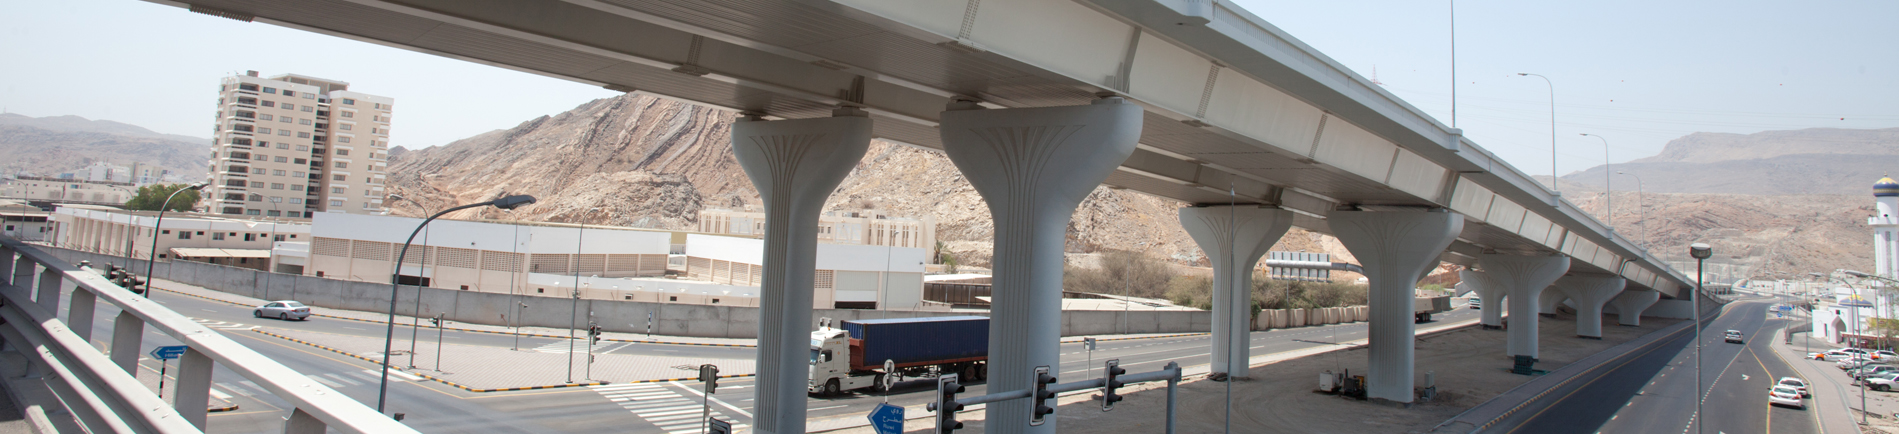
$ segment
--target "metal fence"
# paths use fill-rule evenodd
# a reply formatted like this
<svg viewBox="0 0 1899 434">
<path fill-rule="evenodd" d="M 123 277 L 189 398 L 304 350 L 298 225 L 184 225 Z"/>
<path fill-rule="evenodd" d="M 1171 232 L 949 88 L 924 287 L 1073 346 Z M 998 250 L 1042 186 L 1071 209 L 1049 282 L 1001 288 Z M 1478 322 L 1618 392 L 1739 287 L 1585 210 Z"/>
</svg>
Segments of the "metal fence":
<svg viewBox="0 0 1899 434">
<path fill-rule="evenodd" d="M 417 432 L 328 387 L 152 301 L 117 286 L 90 269 L 63 263 L 51 254 L 12 238 L 0 238 L 0 297 L 5 301 L 0 313 L 6 327 L 0 327 L 0 338 L 27 355 L 33 369 L 44 369 L 47 385 L 87 431 L 95 433 L 202 433 L 207 424 L 207 406 L 214 364 L 222 365 L 295 407 L 286 417 L 285 433 L 324 433 L 328 428 L 347 433 L 413 433 Z M 136 380 L 141 342 L 147 327 L 181 341 L 188 349 L 180 358 L 173 407 Z M 113 322 L 109 357 L 91 346 L 95 306 L 103 300 L 121 310 Z M 56 318 L 63 286 L 72 285 L 68 318 Z"/>
</svg>

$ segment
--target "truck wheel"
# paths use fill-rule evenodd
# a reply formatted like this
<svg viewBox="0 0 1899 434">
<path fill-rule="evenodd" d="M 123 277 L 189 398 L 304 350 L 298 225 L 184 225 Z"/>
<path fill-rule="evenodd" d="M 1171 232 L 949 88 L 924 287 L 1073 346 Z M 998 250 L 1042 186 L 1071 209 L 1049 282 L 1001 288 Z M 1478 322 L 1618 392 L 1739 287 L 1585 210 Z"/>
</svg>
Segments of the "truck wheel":
<svg viewBox="0 0 1899 434">
<path fill-rule="evenodd" d="M 840 394 L 840 387 L 837 379 L 831 379 L 826 384 L 824 388 L 824 395 L 829 396 L 835 396 Z"/>
<path fill-rule="evenodd" d="M 879 374 L 874 377 L 873 385 L 870 388 L 873 392 L 884 393 L 888 392 L 888 389 L 884 387 L 885 383 L 885 376 L 889 374 Z"/>
<path fill-rule="evenodd" d="M 976 373 L 974 376 L 980 381 L 986 381 L 987 375 L 987 364 L 979 364 L 976 368 Z"/>
</svg>

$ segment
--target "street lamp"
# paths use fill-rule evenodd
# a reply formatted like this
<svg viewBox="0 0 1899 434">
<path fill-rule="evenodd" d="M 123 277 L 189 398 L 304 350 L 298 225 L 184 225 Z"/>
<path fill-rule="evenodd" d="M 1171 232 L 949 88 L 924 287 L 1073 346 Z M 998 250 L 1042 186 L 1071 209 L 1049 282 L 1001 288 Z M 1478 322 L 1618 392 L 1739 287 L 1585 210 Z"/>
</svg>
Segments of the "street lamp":
<svg viewBox="0 0 1899 434">
<path fill-rule="evenodd" d="M 1693 309 L 1696 349 L 1695 357 L 1696 381 L 1697 386 L 1694 395 L 1696 402 L 1696 411 L 1694 421 L 1696 432 L 1700 434 L 1703 421 L 1700 417 L 1702 410 L 1702 344 L 1701 331 L 1703 325 L 1700 318 L 1701 308 L 1698 301 L 1704 281 L 1703 267 L 1706 259 L 1712 257 L 1712 251 L 1710 246 L 1704 243 L 1693 243 L 1690 247 L 1690 255 L 1697 260 L 1695 290 L 1691 295 L 1691 305 Z"/>
<path fill-rule="evenodd" d="M 1611 161 L 1609 157 L 1609 145 L 1606 140 L 1601 136 L 1587 133 L 1578 133 L 1582 136 L 1595 137 L 1602 141 L 1604 148 L 1605 162 L 1604 166 L 1605 170 L 1605 213 L 1610 227 L 1613 231 L 1613 215 L 1612 198 L 1613 194 L 1612 181 L 1612 170 Z"/>
<path fill-rule="evenodd" d="M 1539 74 L 1529 73 L 1518 73 L 1519 76 L 1535 76 L 1543 79 L 1549 88 L 1550 99 L 1551 129 L 1552 163 L 1552 178 L 1551 189 L 1553 192 L 1558 191 L 1558 173 L 1556 167 L 1556 125 L 1555 121 L 1556 117 L 1554 101 L 1553 84 L 1547 77 Z"/>
<path fill-rule="evenodd" d="M 1646 226 L 1646 214 L 1645 201 L 1644 197 L 1645 193 L 1642 180 L 1639 176 L 1621 171 L 1617 171 L 1616 174 L 1624 175 L 1634 177 L 1638 183 L 1638 209 L 1640 212 L 1640 223 L 1642 234 L 1644 249 L 1648 247 L 1649 242 L 1648 233 Z"/>
<path fill-rule="evenodd" d="M 527 195 L 513 195 L 486 202 L 458 206 L 441 211 L 425 219 L 408 237 L 399 253 L 396 269 L 392 272 L 390 305 L 386 326 L 385 347 L 381 369 L 377 409 L 380 414 L 385 409 L 390 353 L 392 344 L 395 314 L 400 274 L 400 266 L 409 246 L 426 225 L 442 215 L 463 209 L 490 206 L 505 210 L 510 210 L 536 202 L 534 197 Z"/>
<path fill-rule="evenodd" d="M 266 278 L 264 292 L 266 298 L 270 298 L 269 293 L 271 286 L 272 276 L 275 272 L 274 261 L 274 247 L 277 226 L 277 222 L 268 222 L 271 226 L 270 237 L 267 241 L 270 253 L 266 258 Z M 283 198 L 272 196 L 267 198 L 269 203 L 272 207 L 272 211 L 278 214 L 266 217 L 277 217 L 281 218 L 282 213 L 278 208 L 278 204 Z"/>
<path fill-rule="evenodd" d="M 580 265 L 584 242 L 585 214 L 583 213 L 577 221 L 579 225 L 577 232 L 576 251 L 572 263 L 575 285 L 570 316 L 570 334 L 569 339 L 570 343 L 567 382 L 572 384 L 573 361 L 575 346 L 574 340 L 577 323 L 577 305 L 581 295 L 580 275 L 581 271 Z M 586 212 L 597 212 L 600 208 L 589 208 Z"/>
<path fill-rule="evenodd" d="M 416 349 L 416 344 L 419 337 L 419 321 L 421 314 L 420 308 L 421 292 L 422 286 L 418 280 L 417 289 L 418 295 L 415 301 L 412 317 L 412 326 L 411 349 L 409 356 L 409 368 L 414 369 L 414 360 Z M 428 263 L 427 256 L 430 235 L 432 230 L 425 229 L 423 234 L 424 242 L 424 247 L 418 268 L 418 273 Z M 386 195 L 388 199 L 408 201 L 424 211 L 428 214 L 432 214 L 432 210 L 418 202 L 394 193 Z M 395 266 L 398 271 L 402 265 L 399 261 Z"/>
<path fill-rule="evenodd" d="M 207 183 L 199 182 L 174 191 L 161 206 L 154 227 L 154 232 L 152 244 L 152 250 L 148 256 L 147 278 L 145 280 L 145 290 L 142 295 L 149 299 L 150 295 L 153 291 L 154 285 L 152 284 L 153 270 L 155 266 L 156 250 L 158 239 L 158 235 L 162 226 L 162 220 L 171 200 L 178 194 L 186 190 L 197 191 L 207 186 Z"/>
</svg>

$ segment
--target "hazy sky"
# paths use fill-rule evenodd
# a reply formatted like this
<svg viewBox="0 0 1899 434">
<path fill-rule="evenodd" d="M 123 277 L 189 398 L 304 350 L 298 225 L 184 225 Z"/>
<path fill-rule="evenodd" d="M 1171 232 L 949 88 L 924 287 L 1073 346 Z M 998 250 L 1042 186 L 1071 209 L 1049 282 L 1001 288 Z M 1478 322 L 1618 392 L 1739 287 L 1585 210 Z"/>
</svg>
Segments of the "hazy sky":
<svg viewBox="0 0 1899 434">
<path fill-rule="evenodd" d="M 1603 163 L 1603 142 L 1577 133 L 1599 134 L 1609 141 L 1610 160 L 1618 162 L 1654 155 L 1669 140 L 1697 131 L 1741 133 L 1819 127 L 1850 128 L 1899 127 L 1899 2 L 1872 0 L 1789 2 L 1740 1 L 1718 2 L 1593 1 L 1581 2 L 1466 1 L 1457 3 L 1457 125 L 1473 140 L 1530 174 L 1550 173 L 1550 91 L 1541 79 L 1514 75 L 1521 71 L 1549 76 L 1555 88 L 1559 169 L 1563 174 Z M 268 75 L 290 72 L 351 82 L 353 90 L 397 98 L 398 108 L 392 143 L 412 148 L 432 146 L 561 111 L 617 92 L 541 76 L 263 24 L 235 22 L 134 0 L 0 1 L 0 104 L 8 112 L 34 116 L 73 115 L 131 123 L 165 133 L 209 137 L 219 77 L 252 69 Z M 1362 75 L 1375 77 L 1390 91 L 1444 123 L 1451 123 L 1450 2 L 1237 0 L 1239 4 Z"/>
</svg>

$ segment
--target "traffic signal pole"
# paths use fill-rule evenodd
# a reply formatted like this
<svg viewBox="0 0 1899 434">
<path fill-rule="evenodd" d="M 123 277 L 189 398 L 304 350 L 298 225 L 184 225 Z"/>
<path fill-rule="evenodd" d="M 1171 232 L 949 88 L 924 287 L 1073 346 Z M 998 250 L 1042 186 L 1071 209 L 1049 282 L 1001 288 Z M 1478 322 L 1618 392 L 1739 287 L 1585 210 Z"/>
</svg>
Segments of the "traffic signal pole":
<svg viewBox="0 0 1899 434">
<path fill-rule="evenodd" d="M 1167 434 L 1174 433 L 1177 397 L 1176 391 L 1181 375 L 1181 370 L 1177 362 L 1169 362 L 1163 369 L 1149 372 L 1116 376 L 1114 381 L 1122 385 L 1158 381 L 1168 381 L 1167 426 Z M 1032 384 L 1030 388 L 1000 392 L 951 400 L 955 405 L 945 404 L 948 408 L 962 408 L 979 404 L 986 404 L 1021 399 L 1034 399 L 1037 388 Z M 1105 378 L 1096 378 L 1068 383 L 1050 384 L 1038 389 L 1058 395 L 1062 393 L 1104 387 L 1109 381 Z M 947 434 L 956 429 L 939 426 L 936 432 L 940 434 Z M 941 408 L 932 402 L 932 409 Z M 944 382 L 939 382 L 939 388 L 944 387 Z M 938 417 L 939 422 L 946 419 Z M 949 385 L 957 384 L 952 380 Z M 939 397 L 943 393 L 939 389 Z"/>
</svg>

